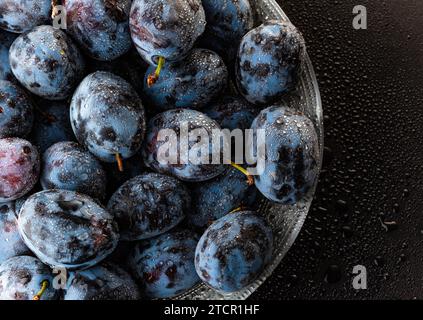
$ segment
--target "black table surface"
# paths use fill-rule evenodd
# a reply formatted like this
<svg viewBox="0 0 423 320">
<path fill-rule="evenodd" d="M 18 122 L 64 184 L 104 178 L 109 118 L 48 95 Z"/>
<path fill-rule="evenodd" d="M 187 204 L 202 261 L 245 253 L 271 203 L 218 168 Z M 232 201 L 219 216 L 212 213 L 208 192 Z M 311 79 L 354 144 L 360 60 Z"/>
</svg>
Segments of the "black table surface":
<svg viewBox="0 0 423 320">
<path fill-rule="evenodd" d="M 279 2 L 294 24 L 303 32 L 319 80 L 325 115 L 325 162 L 318 189 L 311 211 L 294 245 L 272 276 L 252 295 L 251 299 L 423 299 L 423 0 L 280 0 Z M 352 25 L 354 5 L 366 5 L 368 16 L 368 30 L 355 30 Z M 362 264 L 367 270 L 367 290 L 353 289 L 353 267 Z"/>
</svg>

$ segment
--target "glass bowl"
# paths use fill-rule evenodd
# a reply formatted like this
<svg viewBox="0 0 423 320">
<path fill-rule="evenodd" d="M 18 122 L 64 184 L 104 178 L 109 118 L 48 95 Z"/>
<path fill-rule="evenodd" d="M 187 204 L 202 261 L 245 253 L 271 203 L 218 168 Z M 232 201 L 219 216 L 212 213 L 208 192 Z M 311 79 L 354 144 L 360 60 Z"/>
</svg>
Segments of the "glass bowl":
<svg viewBox="0 0 423 320">
<path fill-rule="evenodd" d="M 229 294 L 218 292 L 202 283 L 174 299 L 207 300 L 243 300 L 250 296 L 271 274 L 281 261 L 294 242 L 302 227 L 311 205 L 317 184 L 316 180 L 316 184 L 305 198 L 295 205 L 287 206 L 273 203 L 263 200 L 259 210 L 269 221 L 274 233 L 274 251 L 272 260 L 256 281 L 249 286 L 237 292 Z M 316 129 L 319 136 L 320 150 L 319 168 L 321 168 L 323 151 L 323 113 L 319 89 L 311 61 L 305 50 L 304 56 L 299 84 L 294 92 L 283 100 L 292 107 L 301 110 L 313 120 Z M 262 21 L 274 19 L 290 21 L 275 0 L 252 0 L 257 16 L 258 21 Z"/>
</svg>

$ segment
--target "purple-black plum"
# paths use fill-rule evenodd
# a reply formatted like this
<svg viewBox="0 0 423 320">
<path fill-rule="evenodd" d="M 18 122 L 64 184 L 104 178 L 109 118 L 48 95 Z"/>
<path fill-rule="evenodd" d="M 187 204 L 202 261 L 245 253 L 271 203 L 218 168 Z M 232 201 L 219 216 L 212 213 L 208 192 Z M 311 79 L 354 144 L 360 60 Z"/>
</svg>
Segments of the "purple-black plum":
<svg viewBox="0 0 423 320">
<path fill-rule="evenodd" d="M 313 186 L 318 176 L 319 168 L 319 146 L 318 137 L 312 121 L 301 112 L 285 106 L 276 105 L 263 110 L 254 121 L 251 127 L 256 134 L 257 130 L 264 130 L 266 137 L 266 153 L 264 171 L 262 174 L 255 176 L 255 185 L 264 196 L 272 201 L 284 204 L 295 204 L 305 196 Z M 254 149 L 249 149 L 251 157 L 255 156 Z"/>
<path fill-rule="evenodd" d="M 271 20 L 252 30 L 244 36 L 239 49 L 236 66 L 236 78 L 238 87 L 242 95 L 251 103 L 263 105 L 272 103 L 286 93 L 292 91 L 297 85 L 304 49 L 304 39 L 300 32 L 289 22 Z"/>
<path fill-rule="evenodd" d="M 204 10 L 200 0 L 134 0 L 132 4 L 130 15 L 130 27 L 132 39 L 139 53 L 149 64 L 154 65 L 158 64 L 160 56 L 170 62 L 181 60 L 189 53 L 198 37 L 204 32 L 206 23 Z"/>
<path fill-rule="evenodd" d="M 119 188 L 111 198 L 108 205 L 109 212 L 113 214 L 118 223 L 121 234 L 121 239 L 129 241 L 140 240 L 153 237 L 168 231 L 174 227 L 182 221 L 189 210 L 190 202 L 190 195 L 183 183 L 172 177 L 155 173 L 147 173 L 134 178 L 128 181 Z"/>
<path fill-rule="evenodd" d="M 34 300 L 34 297 L 37 296 L 42 288 L 44 281 L 47 285 L 44 292 L 39 298 L 39 300 L 56 300 L 58 297 L 58 291 L 53 288 L 53 280 L 55 276 L 50 268 L 45 265 L 35 257 L 27 256 L 17 256 L 7 260 L 0 265 L 0 300 Z"/>
<path fill-rule="evenodd" d="M 13 43 L 10 49 L 9 58 L 13 74 L 22 85 L 28 90 L 36 95 L 49 100 L 61 100 L 69 97 L 83 76 L 85 67 L 84 59 L 79 50 L 70 37 L 61 30 L 56 29 L 51 26 L 43 25 L 45 26 L 39 26 L 19 36 Z"/>
<path fill-rule="evenodd" d="M 243 289 L 255 281 L 270 261 L 273 251 L 273 236 L 272 231 L 267 222 L 255 212 L 247 211 L 241 211 L 224 216 L 209 227 L 201 238 L 197 246 L 195 256 L 195 264 L 196 270 L 201 279 L 211 287 L 219 291 L 226 292 L 234 292 Z"/>
<path fill-rule="evenodd" d="M 32 102 L 28 94 L 21 88 L 12 82 L 0 80 L 0 138 L 13 137 L 26 137 L 32 129 L 34 117 L 33 106 Z"/>
<path fill-rule="evenodd" d="M 119 238 L 118 227 L 112 215 L 88 196 L 65 190 L 47 190 L 35 194 L 28 198 L 21 209 L 18 218 L 19 231 L 25 243 L 38 258 L 47 265 L 74 269 L 88 268 L 100 262 L 113 252 L 117 245 Z"/>
<path fill-rule="evenodd" d="M 37 26 L 49 23 L 51 14 L 51 0 L 2 0 L 0 3 L 0 28 L 15 33 L 22 33 L 30 30 Z"/>
<path fill-rule="evenodd" d="M 58 189 L 74 191 L 85 194 L 102 201 L 105 197 L 106 187 L 107 181 L 106 174 L 100 162 L 95 157 L 76 142 L 60 142 L 50 147 L 43 155 L 41 175 L 41 184 L 44 189 Z"/>
<path fill-rule="evenodd" d="M 139 289 L 135 282 L 129 274 L 117 265 L 110 263 L 103 263 L 86 270 L 71 272 L 68 283 L 64 297 L 64 300 L 136 300 L 140 299 L 140 294 Z"/>
<path fill-rule="evenodd" d="M 196 234 L 191 231 L 179 229 L 151 239 L 139 242 L 135 247 L 129 258 L 128 263 L 129 267 L 135 278 L 143 289 L 144 294 L 150 298 L 168 298 L 176 296 L 183 293 L 194 286 L 200 280 L 195 271 L 194 260 L 195 249 L 198 241 Z"/>
<path fill-rule="evenodd" d="M 103 61 L 111 61 L 126 53 L 130 49 L 132 44 L 129 29 L 129 14 L 132 0 L 64 0 L 63 4 L 66 11 L 67 31 L 87 54 L 95 59 Z"/>
<path fill-rule="evenodd" d="M 38 181 L 40 168 L 40 158 L 37 149 L 28 141 L 18 138 L 5 138 L 0 140 L 0 203 L 7 202 L 20 198 L 30 191 Z"/>
<path fill-rule="evenodd" d="M 79 142 L 98 158 L 105 162 L 115 162 L 117 156 L 125 159 L 133 156 L 140 150 L 143 140 L 145 132 L 145 114 L 143 105 L 138 95 L 129 83 L 123 79 L 111 73 L 99 71 L 88 75 L 82 82 L 77 89 L 72 98 L 70 114 L 72 127 Z"/>
<path fill-rule="evenodd" d="M 200 112 L 189 109 L 174 109 L 159 114 L 150 120 L 147 131 L 146 141 L 143 150 L 145 164 L 152 169 L 158 172 L 174 176 L 185 181 L 204 181 L 209 180 L 221 174 L 225 169 L 225 165 L 212 164 L 212 160 L 213 153 L 212 142 L 213 130 L 220 130 L 219 124 Z M 188 135 L 194 135 L 196 129 L 208 135 L 202 139 L 188 139 Z M 176 138 L 177 142 L 172 144 L 173 141 L 163 140 Z M 172 133 L 166 138 L 166 132 Z M 187 137 L 180 129 L 187 132 Z M 181 158 L 186 156 L 186 160 Z M 171 130 L 170 132 L 162 130 Z"/>
</svg>

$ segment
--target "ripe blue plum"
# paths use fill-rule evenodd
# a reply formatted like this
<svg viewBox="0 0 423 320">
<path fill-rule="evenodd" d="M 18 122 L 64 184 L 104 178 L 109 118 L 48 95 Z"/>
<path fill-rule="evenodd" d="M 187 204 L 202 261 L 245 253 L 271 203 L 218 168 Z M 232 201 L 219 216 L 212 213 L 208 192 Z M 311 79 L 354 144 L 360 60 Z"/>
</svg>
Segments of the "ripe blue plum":
<svg viewBox="0 0 423 320">
<path fill-rule="evenodd" d="M 34 115 L 33 112 L 33 104 L 26 92 L 14 83 L 8 81 L 0 80 L 0 138 L 13 137 L 26 137 L 30 132 L 32 128 Z"/>
<path fill-rule="evenodd" d="M 88 75 L 82 82 L 77 89 L 72 98 L 70 114 L 72 127 L 77 138 L 77 140 L 99 159 L 105 162 L 115 162 L 117 157 L 125 159 L 129 158 L 136 154 L 140 149 L 142 144 L 145 132 L 145 114 L 143 105 L 138 95 L 129 83 L 123 79 L 111 73 L 99 71 Z"/>
<path fill-rule="evenodd" d="M 20 198 L 30 191 L 38 181 L 40 168 L 40 158 L 37 149 L 28 141 L 18 138 L 5 138 L 0 140 L 0 203 L 7 202 Z"/>
<path fill-rule="evenodd" d="M 254 121 L 252 125 L 252 130 L 265 130 L 266 136 L 266 150 L 265 171 L 260 175 L 255 177 L 255 185 L 264 196 L 272 201 L 284 204 L 295 204 L 307 194 L 314 184 L 318 176 L 319 168 L 319 146 L 318 137 L 312 121 L 301 112 L 285 106 L 276 105 L 263 110 Z M 255 156 L 255 151 L 250 149 L 250 157 Z"/>
<path fill-rule="evenodd" d="M 254 204 L 257 195 L 256 188 L 248 184 L 245 175 L 233 168 L 228 168 L 227 172 L 212 180 L 205 182 L 195 184 L 191 186 L 193 203 L 191 210 L 188 211 L 188 221 L 190 224 L 200 228 L 205 228 L 213 222 L 237 208 Z"/>
<path fill-rule="evenodd" d="M 159 114 L 150 120 L 147 131 L 147 135 L 143 151 L 144 159 L 146 165 L 157 172 L 171 175 L 185 181 L 204 181 L 209 180 L 221 174 L 225 169 L 225 165 L 212 164 L 212 157 L 213 153 L 212 142 L 212 130 L 219 130 L 220 128 L 216 122 L 200 112 L 189 109 L 174 109 Z M 185 126 L 188 134 L 194 134 L 196 129 L 201 130 L 209 136 L 206 138 L 198 140 L 192 138 L 188 139 L 180 130 Z M 163 130 L 171 130 L 175 135 L 178 141 L 177 145 L 172 145 L 172 142 L 160 141 Z M 168 145 L 169 161 L 165 161 L 166 150 Z M 201 157 L 194 159 L 199 153 L 201 153 Z M 185 156 L 187 159 L 180 159 Z M 164 136 L 163 138 L 173 138 Z"/>
<path fill-rule="evenodd" d="M 58 189 L 74 191 L 88 195 L 99 200 L 104 200 L 106 191 L 106 186 L 107 182 L 106 173 L 100 163 L 95 157 L 76 142 L 60 142 L 50 147 L 43 156 L 41 175 L 41 184 L 44 189 Z"/>
<path fill-rule="evenodd" d="M 10 49 L 9 58 L 13 74 L 24 87 L 31 92 L 36 95 L 49 100 L 61 100 L 70 96 L 76 86 L 83 76 L 85 67 L 84 59 L 79 50 L 70 37 L 60 30 L 46 25 L 37 27 L 28 32 L 23 34 L 14 41 Z"/>
<path fill-rule="evenodd" d="M 37 26 L 49 23 L 51 14 L 51 0 L 34 0 L 30 1 L 24 0 L 2 0 L 0 3 L 0 28 L 15 33 L 22 33 L 30 30 Z"/>
<path fill-rule="evenodd" d="M 198 37 L 204 32 L 206 23 L 204 10 L 200 0 L 133 0 L 130 16 L 130 27 L 132 39 L 139 53 L 145 61 L 152 65 L 157 65 L 160 57 L 170 62 L 181 60 L 189 53 Z"/>
<path fill-rule="evenodd" d="M 195 265 L 197 273 L 204 282 L 216 290 L 224 292 L 234 292 L 240 290 L 254 282 L 269 262 L 272 256 L 273 250 L 273 236 L 272 231 L 266 221 L 255 212 L 247 211 L 242 211 L 227 215 L 218 220 L 208 228 L 201 238 L 197 246 L 195 256 Z"/>
<path fill-rule="evenodd" d="M 144 86 L 144 94 L 148 101 L 156 108 L 162 111 L 179 108 L 202 109 L 213 99 L 217 96 L 226 88 L 228 79 L 228 71 L 223 61 L 217 54 L 212 51 L 204 49 L 194 49 L 186 59 L 164 66 L 160 74 L 160 80 L 152 87 Z M 145 82 L 150 74 L 154 73 L 155 66 L 152 66 L 147 70 Z"/>
<path fill-rule="evenodd" d="M 254 17 L 252 8 L 249 0 L 202 0 L 207 22 L 206 29 L 201 39 L 200 44 L 217 52 L 228 62 L 232 62 L 235 60 L 238 48 L 243 36 L 254 27 Z"/>
<path fill-rule="evenodd" d="M 132 43 L 129 28 L 129 14 L 132 0 L 65 0 L 63 4 L 66 10 L 67 24 L 67 31 L 85 52 L 90 56 L 95 59 L 103 61 L 111 61 L 126 53 L 131 47 Z"/>
<path fill-rule="evenodd" d="M 33 300 L 35 296 L 39 293 L 44 281 L 48 281 L 48 285 L 39 300 L 56 300 L 58 297 L 58 291 L 54 289 L 52 285 L 54 276 L 53 271 L 36 258 L 29 256 L 17 256 L 7 260 L 0 265 L 0 300 Z"/>
<path fill-rule="evenodd" d="M 11 70 L 9 59 L 9 49 L 11 45 L 18 35 L 3 31 L 0 30 L 0 80 L 16 81 L 16 80 Z"/>
<path fill-rule="evenodd" d="M 121 235 L 121 239 L 128 241 L 140 240 L 150 238 L 166 232 L 173 228 L 182 221 L 189 210 L 190 202 L 189 192 L 183 183 L 172 177 L 155 173 L 147 173 L 134 178 L 128 181 L 118 189 L 109 201 L 108 208 L 109 212 L 113 214 L 118 223 Z"/>
<path fill-rule="evenodd" d="M 297 84 L 304 50 L 304 40 L 302 35 L 291 23 L 273 20 L 270 20 L 246 34 L 241 43 L 238 54 L 236 66 L 236 75 L 237 85 L 242 95 L 251 103 L 263 105 L 271 103 L 286 93 L 293 90 Z"/>
<path fill-rule="evenodd" d="M 21 209 L 18 220 L 19 231 L 25 243 L 38 258 L 47 265 L 75 269 L 89 268 L 103 260 L 116 248 L 119 238 L 118 227 L 112 216 L 107 211 L 88 196 L 65 190 L 47 190 L 35 194 L 28 198 Z"/>
<path fill-rule="evenodd" d="M 139 289 L 135 282 L 129 274 L 121 268 L 114 264 L 110 263 L 103 263 L 86 270 L 72 272 L 69 278 L 64 300 L 140 300 L 140 294 Z"/>
<path fill-rule="evenodd" d="M 115 163 L 102 163 L 107 175 L 107 194 L 109 199 L 116 190 L 122 186 L 125 182 L 142 174 L 145 173 L 146 169 L 141 152 L 138 152 L 132 157 L 126 160 L 123 166 L 123 171 L 120 171 L 118 167 Z"/>
<path fill-rule="evenodd" d="M 69 104 L 65 101 L 50 101 L 41 99 L 37 102 L 38 108 L 35 113 L 35 119 L 31 139 L 34 145 L 38 147 L 41 153 L 43 153 L 55 143 L 67 141 L 75 141 L 75 137 L 70 123 Z"/>
<path fill-rule="evenodd" d="M 118 58 L 112 61 L 101 61 L 92 59 L 88 61 L 87 66 L 89 70 L 89 74 L 98 71 L 104 71 L 109 72 L 121 77 L 131 84 L 140 96 L 143 90 L 144 84 L 144 75 L 149 65 L 142 59 L 134 47 L 129 52 Z"/>
<path fill-rule="evenodd" d="M 18 228 L 15 204 L 14 202 L 0 204 L 0 264 L 12 257 L 23 255 L 30 252 L 29 250 L 22 240 L 18 230 Z"/>
<path fill-rule="evenodd" d="M 135 278 L 144 289 L 144 294 L 150 298 L 168 298 L 176 296 L 183 293 L 194 286 L 200 280 L 195 271 L 194 260 L 194 254 L 198 239 L 196 234 L 188 230 L 178 229 L 151 239 L 140 242 L 136 245 L 128 260 L 128 265 Z"/>
<path fill-rule="evenodd" d="M 217 121 L 223 129 L 227 129 L 231 130 L 240 129 L 242 130 L 249 129 L 253 121 L 258 114 L 260 110 L 255 106 L 251 104 L 245 100 L 239 97 L 233 96 L 226 96 L 221 99 L 208 107 L 205 113 L 212 119 Z"/>
</svg>

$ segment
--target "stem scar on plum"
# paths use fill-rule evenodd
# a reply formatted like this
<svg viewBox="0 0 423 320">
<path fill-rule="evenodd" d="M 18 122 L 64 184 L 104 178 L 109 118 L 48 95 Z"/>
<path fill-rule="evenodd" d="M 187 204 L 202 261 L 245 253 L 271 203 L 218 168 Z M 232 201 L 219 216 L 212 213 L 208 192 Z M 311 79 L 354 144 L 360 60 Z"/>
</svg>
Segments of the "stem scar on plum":
<svg viewBox="0 0 423 320">
<path fill-rule="evenodd" d="M 163 57 L 159 57 L 158 64 L 156 69 L 154 73 L 149 75 L 147 80 L 147 84 L 150 89 L 158 80 L 162 69 L 165 63 L 165 58 Z"/>
</svg>

